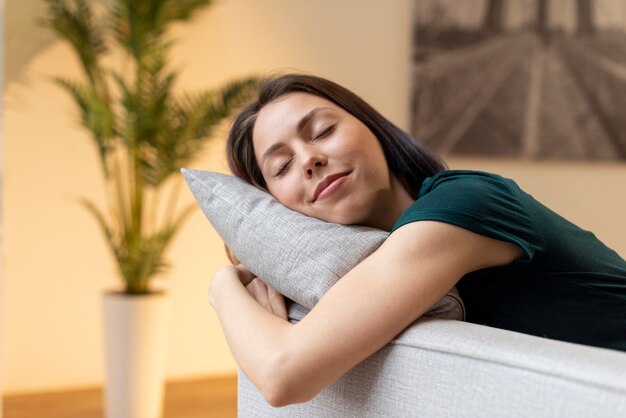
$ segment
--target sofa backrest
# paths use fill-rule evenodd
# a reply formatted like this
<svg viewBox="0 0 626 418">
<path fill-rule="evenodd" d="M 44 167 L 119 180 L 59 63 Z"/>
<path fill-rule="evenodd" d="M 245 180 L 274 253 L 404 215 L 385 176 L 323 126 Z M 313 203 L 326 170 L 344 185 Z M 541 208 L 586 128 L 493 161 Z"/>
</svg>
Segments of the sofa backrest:
<svg viewBox="0 0 626 418">
<path fill-rule="evenodd" d="M 626 352 L 563 342 L 455 320 L 421 317 L 387 345 L 351 370 L 308 402 L 279 408 L 270 407 L 241 370 L 239 374 L 238 413 L 239 417 L 370 417 L 502 417 L 521 416 L 544 417 L 626 417 Z M 293 303 L 289 308 L 290 321 L 294 324 L 309 311 Z"/>
</svg>

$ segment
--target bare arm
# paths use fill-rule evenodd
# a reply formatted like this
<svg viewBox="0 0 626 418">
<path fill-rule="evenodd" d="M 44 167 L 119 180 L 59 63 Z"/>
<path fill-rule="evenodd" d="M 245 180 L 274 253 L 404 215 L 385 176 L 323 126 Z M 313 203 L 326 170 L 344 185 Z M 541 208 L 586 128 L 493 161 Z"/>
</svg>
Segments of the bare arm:
<svg viewBox="0 0 626 418">
<path fill-rule="evenodd" d="M 257 304 L 235 280 L 224 280 L 219 302 L 215 305 L 231 349 L 238 363 L 273 407 L 309 401 L 325 387 L 335 381 L 353 367 L 377 351 L 418 318 L 447 293 L 465 273 L 483 268 L 510 263 L 522 254 L 522 249 L 513 244 L 488 238 L 446 223 L 431 221 L 420 221 L 405 225 L 390 235 L 381 247 L 355 267 L 332 287 L 312 310 L 298 324 L 292 325 L 270 313 Z M 228 294 L 230 310 L 220 302 Z M 244 294 L 249 297 L 244 303 Z"/>
</svg>

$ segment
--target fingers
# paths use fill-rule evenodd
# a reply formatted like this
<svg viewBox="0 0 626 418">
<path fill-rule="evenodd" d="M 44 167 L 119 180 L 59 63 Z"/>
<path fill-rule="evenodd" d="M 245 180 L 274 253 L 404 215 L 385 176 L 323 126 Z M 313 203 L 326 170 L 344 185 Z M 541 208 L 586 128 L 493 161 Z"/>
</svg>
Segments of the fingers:
<svg viewBox="0 0 626 418">
<path fill-rule="evenodd" d="M 288 316 L 286 308 L 284 296 L 274 289 L 271 286 L 267 285 L 268 289 L 268 297 L 274 313 L 278 316 L 285 320 L 288 320 Z"/>
<path fill-rule="evenodd" d="M 246 268 L 243 264 L 240 263 L 235 266 L 239 271 L 240 273 L 240 279 L 243 285 L 246 286 L 255 278 L 255 275 Z"/>
<path fill-rule="evenodd" d="M 253 298 L 267 310 L 283 319 L 288 320 L 288 316 L 284 296 L 267 284 L 258 278 L 254 278 L 246 288 Z"/>
<path fill-rule="evenodd" d="M 254 278 L 246 288 L 247 288 L 256 301 L 260 304 L 267 310 L 273 314 L 273 311 L 270 303 L 268 297 L 268 291 L 266 286 L 264 282 L 258 278 Z"/>
</svg>

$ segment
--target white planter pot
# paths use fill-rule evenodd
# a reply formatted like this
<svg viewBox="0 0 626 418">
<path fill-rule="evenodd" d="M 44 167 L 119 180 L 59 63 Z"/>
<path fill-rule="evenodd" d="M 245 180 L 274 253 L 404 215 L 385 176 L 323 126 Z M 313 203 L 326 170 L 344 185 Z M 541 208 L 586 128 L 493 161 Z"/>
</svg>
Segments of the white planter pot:
<svg viewBox="0 0 626 418">
<path fill-rule="evenodd" d="M 132 296 L 118 292 L 107 292 L 103 296 L 104 330 L 106 371 L 105 390 L 105 409 L 107 418 L 160 418 L 163 412 L 166 359 L 168 349 L 170 312 L 168 295 L 164 292 L 136 296 Z"/>
</svg>

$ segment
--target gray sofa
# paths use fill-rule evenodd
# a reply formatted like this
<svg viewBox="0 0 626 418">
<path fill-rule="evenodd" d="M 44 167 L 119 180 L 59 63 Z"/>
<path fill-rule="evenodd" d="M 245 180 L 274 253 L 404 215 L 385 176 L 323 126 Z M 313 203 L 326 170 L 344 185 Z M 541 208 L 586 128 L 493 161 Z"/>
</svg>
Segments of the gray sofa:
<svg viewBox="0 0 626 418">
<path fill-rule="evenodd" d="M 238 384 L 238 403 L 239 417 L 447 417 L 626 417 L 626 353 L 546 339 L 446 318 L 463 318 L 456 292 L 452 290 L 418 320 L 387 345 L 347 373 L 308 402 L 279 408 L 271 407 L 240 369 Z M 268 194 L 234 176 L 194 169 L 180 169 L 207 218 L 239 260 L 287 298 L 290 321 L 294 323 L 302 319 L 332 285 L 383 243 L 389 233 L 371 228 L 329 223 L 289 210 Z"/>
<path fill-rule="evenodd" d="M 265 417 L 531 417 L 626 417 L 626 353 L 618 351 L 558 341 L 461 321 L 423 316 L 382 349 L 355 367 L 308 402 L 277 408 L 270 406 L 245 374 L 239 369 L 238 388 L 238 418 Z M 288 307 L 290 322 L 296 323 L 309 311 L 291 302 Z"/>
</svg>

